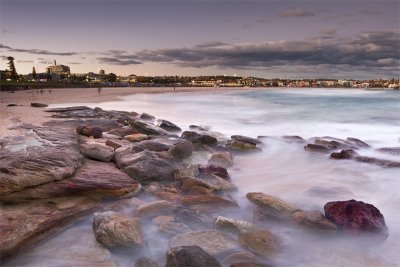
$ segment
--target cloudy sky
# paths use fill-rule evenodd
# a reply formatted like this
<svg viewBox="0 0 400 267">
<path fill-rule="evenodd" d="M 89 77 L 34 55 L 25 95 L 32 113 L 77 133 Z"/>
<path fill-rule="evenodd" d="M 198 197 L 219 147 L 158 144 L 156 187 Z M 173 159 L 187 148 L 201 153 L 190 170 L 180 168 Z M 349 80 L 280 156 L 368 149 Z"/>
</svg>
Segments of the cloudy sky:
<svg viewBox="0 0 400 267">
<path fill-rule="evenodd" d="M 18 73 L 30 73 L 34 65 L 39 73 L 55 60 L 60 64 L 68 65 L 73 73 L 97 72 L 102 68 L 108 73 L 146 75 L 200 75 L 217 74 L 255 76 L 270 78 L 278 77 L 297 78 L 383 78 L 400 77 L 400 1 L 377 0 L 373 1 L 359 0 L 268 1 L 224 0 L 148 1 L 105 0 L 0 0 L 0 69 L 7 69 L 7 56 L 13 56 Z"/>
</svg>

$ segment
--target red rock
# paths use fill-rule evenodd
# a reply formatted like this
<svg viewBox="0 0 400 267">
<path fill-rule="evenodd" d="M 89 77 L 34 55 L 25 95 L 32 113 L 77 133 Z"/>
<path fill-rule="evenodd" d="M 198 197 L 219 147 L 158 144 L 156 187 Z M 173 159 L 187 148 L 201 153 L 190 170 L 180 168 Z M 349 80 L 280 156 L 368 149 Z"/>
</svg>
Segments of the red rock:
<svg viewBox="0 0 400 267">
<path fill-rule="evenodd" d="M 199 166 L 200 175 L 201 174 L 209 174 L 207 175 L 213 174 L 225 179 L 230 179 L 230 177 L 226 168 L 218 165 L 212 164 L 206 164 L 208 165 Z"/>
<path fill-rule="evenodd" d="M 335 201 L 326 203 L 324 207 L 326 218 L 335 224 L 338 228 L 338 229 L 351 236 L 359 236 L 366 233 L 375 235 L 381 242 L 388 238 L 388 230 L 383 216 L 377 208 L 370 204 L 354 200 L 349 200 L 347 201 Z"/>
</svg>

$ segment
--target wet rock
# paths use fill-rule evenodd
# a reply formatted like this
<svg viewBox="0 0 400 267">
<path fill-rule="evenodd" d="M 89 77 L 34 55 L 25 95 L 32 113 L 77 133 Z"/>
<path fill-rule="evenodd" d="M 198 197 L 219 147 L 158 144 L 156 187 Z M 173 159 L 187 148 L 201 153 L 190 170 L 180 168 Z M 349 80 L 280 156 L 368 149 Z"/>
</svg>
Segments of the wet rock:
<svg viewBox="0 0 400 267">
<path fill-rule="evenodd" d="M 249 231 L 255 229 L 255 225 L 249 222 L 241 220 L 231 218 L 227 218 L 220 216 L 218 216 L 215 221 L 215 226 L 219 228 L 220 229 L 235 233 L 241 233 Z"/>
<path fill-rule="evenodd" d="M 137 130 L 130 127 L 124 126 L 125 127 L 116 128 L 112 129 L 106 133 L 109 134 L 117 136 L 121 138 L 123 138 L 128 135 L 130 135 L 137 134 L 138 132 Z"/>
<path fill-rule="evenodd" d="M 174 222 L 175 220 L 174 216 L 168 215 L 160 215 L 152 219 L 152 221 L 155 225 L 159 226 L 158 225 L 166 224 L 164 223 Z"/>
<path fill-rule="evenodd" d="M 351 145 L 344 142 L 346 141 L 343 140 L 334 138 L 326 137 L 324 138 L 317 138 L 314 140 L 314 144 L 323 146 L 329 149 L 344 149 L 348 150 L 353 149 L 357 149 L 357 147 Z"/>
<path fill-rule="evenodd" d="M 237 262 L 239 263 L 234 263 L 229 266 L 231 267 L 271 267 L 274 265 L 260 263 L 246 262 Z"/>
<path fill-rule="evenodd" d="M 251 203 L 255 204 L 261 208 L 264 213 L 268 214 L 271 218 L 282 219 L 287 219 L 290 214 L 296 211 L 302 211 L 293 205 L 273 196 L 262 193 L 258 193 L 252 192 L 254 193 L 247 193 L 246 197 Z"/>
<path fill-rule="evenodd" d="M 400 168 L 400 162 L 382 159 L 372 157 L 360 156 L 353 157 L 356 161 L 366 163 L 380 166 L 390 168 Z"/>
<path fill-rule="evenodd" d="M 163 200 L 159 201 L 157 201 L 149 203 L 147 203 L 143 205 L 138 207 L 136 211 L 136 215 L 143 218 L 151 218 L 160 215 L 171 214 L 176 208 L 171 202 Z"/>
<path fill-rule="evenodd" d="M 171 134 L 167 131 L 150 123 L 145 122 L 140 120 L 130 120 L 129 122 L 132 127 L 138 129 L 139 132 L 144 134 L 151 135 L 169 135 Z"/>
<path fill-rule="evenodd" d="M 346 140 L 346 142 L 352 145 L 362 148 L 366 148 L 370 147 L 367 143 L 361 140 L 356 138 L 348 137 Z"/>
<path fill-rule="evenodd" d="M 141 229 L 140 221 L 136 218 L 131 218 L 115 212 L 108 211 L 101 213 L 95 213 L 93 221 L 93 231 L 95 235 L 97 241 L 107 248 L 122 247 L 129 247 L 140 246 L 144 243 L 142 234 Z"/>
<path fill-rule="evenodd" d="M 335 224 L 332 223 L 328 220 L 326 218 L 321 212 L 317 211 L 299 211 L 292 213 L 290 216 L 293 222 L 298 225 L 306 229 L 316 231 L 321 231 L 336 232 L 337 228 Z"/>
<path fill-rule="evenodd" d="M 40 108 L 44 107 L 48 107 L 48 105 L 46 104 L 40 103 L 36 103 L 32 102 L 31 105 L 32 107 L 36 107 Z"/>
<path fill-rule="evenodd" d="M 230 140 L 226 143 L 226 147 L 231 150 L 236 151 L 243 152 L 254 151 L 259 150 L 256 144 L 252 142 L 248 142 L 232 139 L 234 140 Z"/>
<path fill-rule="evenodd" d="M 138 134 L 133 134 L 124 136 L 124 139 L 129 141 L 132 142 L 139 142 L 145 140 L 149 139 L 148 138 L 148 135 L 144 134 L 136 133 Z"/>
<path fill-rule="evenodd" d="M 102 143 L 94 142 L 90 142 L 81 145 L 80 148 L 81 153 L 85 156 L 89 158 L 105 162 L 110 162 L 113 157 L 114 153 L 114 149 L 113 148 Z"/>
<path fill-rule="evenodd" d="M 276 236 L 269 231 L 265 229 L 261 229 L 257 230 L 253 230 L 243 233 L 239 234 L 239 240 L 241 245 L 253 252 L 260 255 L 269 257 L 274 255 L 281 250 L 281 246 L 280 242 Z"/>
<path fill-rule="evenodd" d="M 187 140 L 193 143 L 193 144 L 197 144 L 197 146 L 202 145 L 206 145 L 213 146 L 217 144 L 217 139 L 214 137 L 210 135 L 206 134 L 200 134 L 196 132 L 190 131 L 184 131 L 181 136 L 182 138 Z"/>
<path fill-rule="evenodd" d="M 165 267 L 222 267 L 222 265 L 218 262 L 216 258 L 210 255 L 204 250 L 200 247 L 196 245 L 191 246 L 181 246 L 172 248 L 168 250 L 166 255 L 167 261 Z"/>
<path fill-rule="evenodd" d="M 138 180 L 143 184 L 148 184 L 155 181 L 173 180 L 175 171 L 175 167 L 171 163 L 167 161 L 162 159 L 155 158 L 148 160 L 139 160 L 135 162 L 124 168 L 124 171 L 131 177 Z"/>
<path fill-rule="evenodd" d="M 303 148 L 307 151 L 316 152 L 326 154 L 330 153 L 331 150 L 332 149 L 325 146 L 316 144 L 308 144 Z"/>
<path fill-rule="evenodd" d="M 230 177 L 226 168 L 218 165 L 212 164 L 208 164 L 206 165 L 200 165 L 199 168 L 198 168 L 201 175 L 215 175 L 222 178 L 229 180 L 230 178 Z"/>
<path fill-rule="evenodd" d="M 161 183 L 157 182 L 152 182 L 143 188 L 146 193 L 155 195 L 159 193 L 163 190 L 163 185 Z"/>
<path fill-rule="evenodd" d="M 97 242 L 91 230 L 91 225 L 85 225 L 83 226 L 74 226 L 67 229 L 58 235 L 45 241 L 35 246 L 30 250 L 25 252 L 9 262 L 2 262 L 1 266 L 13 267 L 18 266 L 52 267 L 59 266 L 78 266 L 82 267 L 86 266 L 107 267 L 117 267 L 109 250 Z"/>
<path fill-rule="evenodd" d="M 249 264 L 260 261 L 259 257 L 252 253 L 247 251 L 235 251 L 235 252 L 230 255 L 229 255 L 222 260 L 222 264 L 224 264 L 224 266 L 236 266 L 233 264 L 236 264 L 249 263 Z"/>
<path fill-rule="evenodd" d="M 354 157 L 359 155 L 358 153 L 353 150 L 342 150 L 339 152 L 335 152 L 331 153 L 330 157 L 334 159 L 349 159 L 354 158 Z"/>
<path fill-rule="evenodd" d="M 54 234 L 79 217 L 88 213 L 99 207 L 98 203 L 87 198 L 81 197 L 73 197 L 69 198 L 63 198 L 51 199 L 44 201 L 37 201 L 26 204 L 8 205 L 0 205 L 0 259 L 6 259 L 25 249 L 30 247 L 42 240 Z"/>
<path fill-rule="evenodd" d="M 195 229 L 201 229 L 210 228 L 213 226 L 214 220 L 209 216 L 199 211 L 194 210 L 186 208 L 179 208 L 174 211 L 174 213 L 176 221 L 181 222 L 187 224 L 190 228 Z"/>
<path fill-rule="evenodd" d="M 173 123 L 166 120 L 159 120 L 157 126 L 161 128 L 170 132 L 180 132 L 181 130 L 182 129 Z"/>
<path fill-rule="evenodd" d="M 239 135 L 232 135 L 231 138 L 233 140 L 239 141 L 241 142 L 257 144 L 262 144 L 262 142 L 260 140 L 253 138 L 245 136 Z"/>
<path fill-rule="evenodd" d="M 124 214 L 128 211 L 134 210 L 130 213 L 132 214 L 135 212 L 138 207 L 145 204 L 145 202 L 138 198 L 134 197 L 132 198 L 125 198 L 119 199 L 110 204 L 103 207 L 102 211 L 115 211 L 120 212 Z"/>
<path fill-rule="evenodd" d="M 189 194 L 196 195 L 211 195 L 215 190 L 216 192 L 219 188 L 218 187 L 206 182 L 201 179 L 188 177 L 185 177 L 180 180 L 181 184 L 180 189 L 181 187 L 182 192 Z"/>
<path fill-rule="evenodd" d="M 7 107 L 11 107 L 18 106 L 17 104 L 11 103 L 13 104 L 8 104 Z"/>
<path fill-rule="evenodd" d="M 117 168 L 111 163 L 104 163 L 93 161 L 87 161 L 83 167 L 79 169 L 73 177 L 64 179 L 59 181 L 51 182 L 32 187 L 30 187 L 20 191 L 0 196 L 0 200 L 4 202 L 12 203 L 28 201 L 39 199 L 45 199 L 49 198 L 81 194 L 96 197 L 118 197 L 138 194 L 142 186 L 135 180 L 131 178 Z"/>
<path fill-rule="evenodd" d="M 335 201 L 326 203 L 324 207 L 326 218 L 337 226 L 338 229 L 351 236 L 359 236 L 365 234 L 371 234 L 379 241 L 383 241 L 387 239 L 388 235 L 388 230 L 383 216 L 375 206 L 361 201 L 351 200 L 346 201 Z"/>
<path fill-rule="evenodd" d="M 142 258 L 138 259 L 135 263 L 135 267 L 159 267 L 159 265 L 155 262 L 147 258 Z"/>
<path fill-rule="evenodd" d="M 92 109 L 86 106 L 72 106 L 72 107 L 54 108 L 46 109 L 46 112 L 59 113 L 75 111 L 86 110 L 90 110 Z"/>
<path fill-rule="evenodd" d="M 217 187 L 219 191 L 226 192 L 231 192 L 236 191 L 238 190 L 237 186 L 230 181 L 224 179 L 214 175 L 214 176 L 209 178 L 205 178 L 206 181 L 211 184 Z"/>
<path fill-rule="evenodd" d="M 177 169 L 174 174 L 174 178 L 175 180 L 179 180 L 183 178 L 188 177 L 194 178 L 196 174 L 195 172 L 197 171 L 198 174 L 198 167 L 196 166 L 186 166 Z"/>
<path fill-rule="evenodd" d="M 384 153 L 398 156 L 399 154 L 400 156 L 400 147 L 385 147 L 377 149 L 376 150 L 376 151 Z"/>
<path fill-rule="evenodd" d="M 140 119 L 145 120 L 151 120 L 149 121 L 155 120 L 155 117 L 151 115 L 146 113 L 142 113 L 140 117 Z"/>
<path fill-rule="evenodd" d="M 121 147 L 122 145 L 117 142 L 110 140 L 106 140 L 105 145 L 106 145 L 113 148 L 115 150 Z"/>
<path fill-rule="evenodd" d="M 167 223 L 162 223 L 158 225 L 158 230 L 160 234 L 168 238 L 170 238 L 174 236 L 191 232 L 191 229 L 186 225 L 182 223 L 170 222 L 165 222 Z"/>
<path fill-rule="evenodd" d="M 214 153 L 213 153 L 209 162 L 211 164 L 219 165 L 225 167 L 229 167 L 233 165 L 233 161 L 231 153 L 228 151 L 219 151 Z"/>
<path fill-rule="evenodd" d="M 306 142 L 302 137 L 298 136 L 291 136 L 286 135 L 282 136 L 283 139 L 289 142 L 296 143 L 304 143 Z"/>
<path fill-rule="evenodd" d="M 174 158 L 179 159 L 184 159 L 189 157 L 192 155 L 194 148 L 193 144 L 190 142 L 185 140 L 185 141 L 180 142 L 172 146 L 168 151 Z"/>
<path fill-rule="evenodd" d="M 102 137 L 102 132 L 103 132 L 101 128 L 97 127 L 79 126 L 76 129 L 76 133 L 87 137 L 100 138 Z"/>
<path fill-rule="evenodd" d="M 180 201 L 181 205 L 189 206 L 194 209 L 201 211 L 215 211 L 221 209 L 233 208 L 237 208 L 238 204 L 232 200 L 215 195 L 198 195 L 194 196 L 183 196 Z"/>
<path fill-rule="evenodd" d="M 208 253 L 214 256 L 227 252 L 237 247 L 237 243 L 227 235 L 217 231 L 208 230 L 204 231 L 191 232 L 173 237 L 170 241 L 170 245 L 173 247 L 182 246 L 198 246 L 205 250 Z"/>
</svg>

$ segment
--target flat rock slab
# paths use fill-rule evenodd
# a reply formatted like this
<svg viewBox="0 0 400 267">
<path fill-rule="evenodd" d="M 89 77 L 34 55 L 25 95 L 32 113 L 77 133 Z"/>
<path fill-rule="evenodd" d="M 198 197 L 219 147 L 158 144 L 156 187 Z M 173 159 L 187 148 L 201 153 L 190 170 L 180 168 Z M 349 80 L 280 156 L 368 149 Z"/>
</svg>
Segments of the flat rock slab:
<svg viewBox="0 0 400 267">
<path fill-rule="evenodd" d="M 133 195 L 140 190 L 141 186 L 139 182 L 131 178 L 126 174 L 120 170 L 112 163 L 96 162 L 98 161 L 87 160 L 82 168 L 79 169 L 73 177 L 28 188 L 24 190 L 1 196 L 0 195 L 0 200 L 11 203 L 56 197 L 81 194 L 98 197 L 117 197 L 124 196 L 129 194 Z"/>
<path fill-rule="evenodd" d="M 113 260 L 111 253 L 105 248 L 97 242 L 94 236 L 90 225 L 86 225 L 84 226 L 74 227 L 70 228 L 53 238 L 37 246 L 28 252 L 22 255 L 1 266 L 8 267 L 14 266 L 35 267 L 73 266 L 76 267 L 89 267 L 93 266 L 100 267 L 115 267 L 117 266 Z"/>
<path fill-rule="evenodd" d="M 99 203 L 84 197 L 73 197 L 69 198 L 60 198 L 43 201 L 39 201 L 27 204 L 9 205 L 0 206 L 0 259 L 4 259 L 14 255 L 21 250 L 29 247 L 50 236 L 75 219 L 92 211 L 98 207 Z"/>
</svg>

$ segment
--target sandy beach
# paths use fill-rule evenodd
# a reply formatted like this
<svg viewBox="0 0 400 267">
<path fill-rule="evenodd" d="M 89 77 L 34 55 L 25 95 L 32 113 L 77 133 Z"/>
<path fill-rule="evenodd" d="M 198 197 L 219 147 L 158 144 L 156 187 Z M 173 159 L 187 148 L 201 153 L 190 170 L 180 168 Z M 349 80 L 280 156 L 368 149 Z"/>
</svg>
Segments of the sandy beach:
<svg viewBox="0 0 400 267">
<path fill-rule="evenodd" d="M 35 108 L 30 106 L 32 102 L 48 104 L 75 103 L 96 103 L 115 100 L 119 97 L 139 93 L 153 93 L 186 92 L 213 91 L 230 90 L 243 90 L 243 88 L 233 88 L 195 87 L 183 87 L 174 89 L 173 87 L 158 87 L 144 88 L 102 88 L 100 92 L 97 88 L 76 88 L 54 89 L 45 89 L 41 90 L 37 89 L 10 92 L 4 91 L 0 91 L 0 137 L 8 136 L 13 129 L 13 126 L 22 123 L 26 123 L 38 125 L 48 120 L 50 116 L 43 108 Z M 13 104 L 18 106 L 7 106 Z"/>
</svg>

